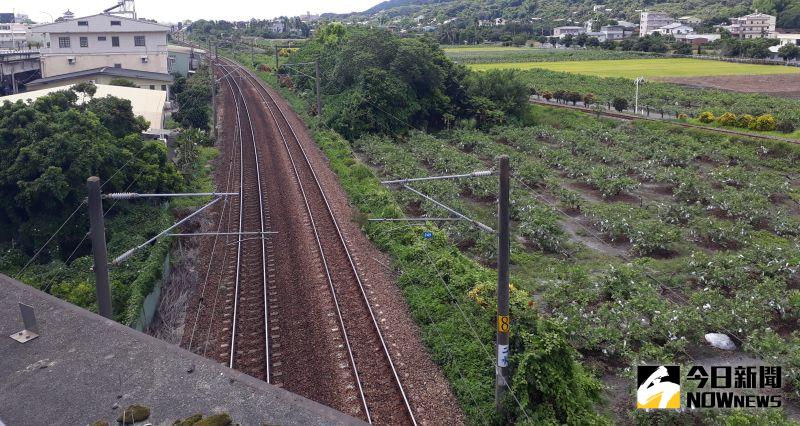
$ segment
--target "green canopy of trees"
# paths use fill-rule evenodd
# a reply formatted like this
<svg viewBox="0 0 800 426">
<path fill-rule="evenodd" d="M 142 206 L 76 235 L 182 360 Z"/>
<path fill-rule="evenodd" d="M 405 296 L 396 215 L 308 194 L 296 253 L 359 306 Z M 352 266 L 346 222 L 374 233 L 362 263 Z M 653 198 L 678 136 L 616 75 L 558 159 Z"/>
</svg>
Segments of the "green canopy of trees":
<svg viewBox="0 0 800 426">
<path fill-rule="evenodd" d="M 441 129 L 454 119 L 475 118 L 496 122 L 521 114 L 527 102 L 527 91 L 514 72 L 505 73 L 500 79 L 471 74 L 465 67 L 451 62 L 435 42 L 426 38 L 401 38 L 387 31 L 363 28 L 346 28 L 338 24 L 332 24 L 319 29 L 317 36 L 293 55 L 292 62 L 307 62 L 319 59 L 322 78 L 322 91 L 325 98 L 324 119 L 327 124 L 348 138 L 354 138 L 365 133 L 403 133 L 411 128 L 424 129 Z M 313 90 L 313 81 L 294 73 L 294 84 L 301 90 Z M 288 68 L 280 71 L 289 74 Z"/>
<path fill-rule="evenodd" d="M 212 82 L 211 75 L 207 67 L 202 67 L 189 79 L 179 76 L 175 78 L 175 82 L 172 88 L 172 93 L 178 101 L 179 111 L 174 114 L 174 119 L 179 122 L 185 127 L 198 129 L 206 131 L 209 130 L 209 121 L 211 117 L 211 86 Z"/>
<path fill-rule="evenodd" d="M 165 146 L 157 142 L 143 141 L 139 133 L 149 125 L 146 121 L 133 115 L 129 101 L 110 97 L 95 99 L 77 106 L 78 94 L 73 90 L 52 93 L 31 103 L 6 102 L 0 106 L 0 241 L 14 240 L 24 250 L 31 252 L 45 242 L 86 196 L 85 183 L 89 176 L 98 176 L 104 181 L 109 179 L 103 192 L 123 191 L 160 192 L 178 190 L 183 181 L 172 163 L 167 160 Z M 88 222 L 85 212 L 81 212 L 59 234 L 52 255 L 57 257 L 66 250 L 71 250 L 86 232 Z M 91 88 L 81 87 L 83 96 L 93 92 Z"/>
</svg>

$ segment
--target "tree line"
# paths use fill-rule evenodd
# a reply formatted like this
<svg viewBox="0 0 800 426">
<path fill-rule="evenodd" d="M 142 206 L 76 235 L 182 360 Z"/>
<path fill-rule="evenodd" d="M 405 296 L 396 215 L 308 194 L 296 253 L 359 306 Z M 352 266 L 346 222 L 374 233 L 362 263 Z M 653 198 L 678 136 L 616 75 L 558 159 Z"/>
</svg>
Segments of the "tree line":
<svg viewBox="0 0 800 426">
<path fill-rule="evenodd" d="M 306 62 L 319 60 L 322 77 L 322 90 L 326 106 L 323 119 L 326 124 L 348 138 L 355 138 L 366 133 L 400 134 L 413 128 L 435 130 L 449 127 L 461 120 L 473 120 L 477 126 L 486 126 L 520 118 L 526 111 L 528 90 L 515 71 L 501 71 L 476 73 L 447 59 L 435 41 L 427 38 L 401 38 L 385 30 L 348 27 L 338 24 L 329 24 L 320 28 L 317 35 L 292 56 L 292 62 Z M 283 81 L 305 91 L 313 91 L 313 81 L 295 73 L 290 81 Z M 291 74 L 291 70 L 282 67 L 280 73 Z"/>
</svg>

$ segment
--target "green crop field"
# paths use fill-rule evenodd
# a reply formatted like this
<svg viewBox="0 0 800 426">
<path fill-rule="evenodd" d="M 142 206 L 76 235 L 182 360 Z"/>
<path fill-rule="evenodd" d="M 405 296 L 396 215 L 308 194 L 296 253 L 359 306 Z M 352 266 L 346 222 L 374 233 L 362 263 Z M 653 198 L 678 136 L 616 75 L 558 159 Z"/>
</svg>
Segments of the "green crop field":
<svg viewBox="0 0 800 426">
<path fill-rule="evenodd" d="M 538 62 L 516 63 L 498 63 L 474 64 L 468 65 L 473 69 L 481 71 L 495 69 L 531 69 L 535 68 L 605 77 L 613 77 L 634 78 L 640 76 L 650 78 L 737 75 L 759 75 L 800 73 L 800 68 L 795 67 L 768 65 L 745 64 L 684 58 L 665 58 L 661 59 L 594 60 L 584 61 Z"/>
</svg>

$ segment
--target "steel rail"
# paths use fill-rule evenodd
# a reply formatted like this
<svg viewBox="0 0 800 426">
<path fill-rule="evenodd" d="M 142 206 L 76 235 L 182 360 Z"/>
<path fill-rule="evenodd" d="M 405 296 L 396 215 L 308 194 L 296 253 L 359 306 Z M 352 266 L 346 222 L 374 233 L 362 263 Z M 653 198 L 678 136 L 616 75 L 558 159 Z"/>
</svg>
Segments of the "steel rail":
<svg viewBox="0 0 800 426">
<path fill-rule="evenodd" d="M 234 77 L 225 77 L 233 95 L 236 107 L 240 143 L 244 144 L 242 133 L 240 107 L 239 102 L 233 89 L 232 80 L 242 100 L 248 123 L 250 123 L 251 137 L 253 145 L 258 190 L 259 206 L 259 217 L 261 233 L 265 233 L 264 224 L 264 211 L 260 169 L 257 145 L 251 115 L 244 96 L 244 92 Z M 261 239 L 262 277 L 264 312 L 265 369 L 265 381 L 270 384 L 270 364 L 269 337 L 267 293 L 266 249 L 264 239 Z M 237 243 L 237 254 L 233 317 L 230 348 L 229 367 L 234 369 L 234 363 L 236 347 L 236 334 L 238 318 L 238 308 L 241 271 L 242 243 L 247 240 L 239 239 Z M 240 192 L 239 233 L 243 233 L 244 213 L 244 200 L 243 196 L 244 186 L 244 156 L 243 148 L 240 152 Z"/>
<path fill-rule="evenodd" d="M 217 233 L 214 237 L 212 247 L 200 296 L 190 336 L 188 348 L 191 352 L 193 348 L 194 338 L 201 312 L 205 303 L 205 294 L 211 270 L 213 264 L 220 233 L 222 229 L 222 225 L 225 218 L 225 211 L 229 204 L 226 200 L 221 209 L 219 219 L 216 227 Z M 225 186 L 225 193 L 230 193 L 231 181 L 233 166 L 233 156 L 231 156 L 228 162 L 228 168 Z M 219 290 L 219 284 L 215 296 L 215 302 L 212 311 L 207 330 L 209 334 L 213 326 L 216 308 L 216 301 Z M 227 234 L 226 236 L 226 244 L 223 245 L 223 266 L 227 257 Z M 230 230 L 230 212 L 229 217 L 226 230 Z M 207 348 L 207 339 L 204 343 L 204 353 Z M 234 140 L 234 154 L 235 152 L 235 138 Z M 216 110 L 211 112 L 216 115 Z M 231 193 L 237 195 L 239 193 Z"/>
<path fill-rule="evenodd" d="M 344 321 L 339 301 L 335 291 L 335 287 L 332 280 L 331 273 L 320 239 L 315 220 L 313 216 L 307 194 L 306 193 L 295 162 L 288 144 L 282 130 L 277 126 L 288 155 L 303 198 L 307 213 L 309 217 L 323 265 L 327 280 L 332 296 L 336 310 L 338 321 L 341 328 L 346 347 L 354 374 L 356 382 L 368 422 L 372 423 L 371 416 L 364 392 L 362 382 L 355 361 L 354 356 Z M 277 118 L 271 108 L 268 108 L 277 125 Z M 266 104 L 266 100 L 263 95 L 258 91 L 264 103 Z"/>
<path fill-rule="evenodd" d="M 271 106 L 266 102 L 265 93 L 278 111 L 291 132 L 297 146 L 300 150 L 304 160 L 325 203 L 327 212 L 333 223 L 342 246 L 346 254 L 354 276 L 358 284 L 359 289 L 371 318 L 375 330 L 379 338 L 385 355 L 412 423 L 418 425 L 389 350 L 368 298 L 356 266 L 324 190 L 303 146 L 300 142 L 295 130 L 275 99 L 258 80 L 254 78 L 249 71 L 240 66 L 235 65 L 240 71 L 244 71 L 249 81 L 257 90 L 267 106 L 278 128 L 288 152 L 288 143 Z M 309 215 L 311 215 L 309 206 Z"/>
</svg>

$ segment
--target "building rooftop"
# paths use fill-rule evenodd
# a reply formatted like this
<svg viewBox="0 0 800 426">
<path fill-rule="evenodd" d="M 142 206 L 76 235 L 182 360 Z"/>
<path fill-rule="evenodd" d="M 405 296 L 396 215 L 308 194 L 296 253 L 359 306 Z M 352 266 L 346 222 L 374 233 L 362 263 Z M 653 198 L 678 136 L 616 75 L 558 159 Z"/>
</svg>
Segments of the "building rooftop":
<svg viewBox="0 0 800 426">
<path fill-rule="evenodd" d="M 51 23 L 39 25 L 32 27 L 32 32 L 37 33 L 75 33 L 80 32 L 93 33 L 102 32 L 106 33 L 111 32 L 169 32 L 170 26 L 108 14 L 97 14 Z M 109 25 L 109 20 L 119 21 L 121 25 Z M 79 22 L 86 22 L 88 25 L 79 25 Z"/>
<path fill-rule="evenodd" d="M 58 75 L 35 80 L 27 84 L 28 87 L 34 87 L 38 85 L 47 84 L 55 82 L 68 80 L 76 78 L 103 75 L 122 78 L 134 78 L 161 81 L 168 83 L 173 83 L 174 77 L 170 74 L 160 73 L 122 68 L 109 67 L 96 68 Z"/>
<path fill-rule="evenodd" d="M 102 419 L 113 424 L 123 409 L 133 403 L 150 407 L 151 415 L 147 422 L 155 425 L 168 424 L 198 413 L 208 415 L 218 412 L 227 412 L 235 422 L 245 425 L 280 424 L 327 425 L 363 423 L 337 411 L 251 377 L 60 300 L 0 274 L 0 408 L 0 424 L 48 425 L 52 424 L 85 425 Z M 22 329 L 19 302 L 34 307 L 40 336 L 23 344 L 8 337 Z"/>
<path fill-rule="evenodd" d="M 130 100 L 134 115 L 143 117 L 150 122 L 151 130 L 159 129 L 163 127 L 163 117 L 165 104 L 167 100 L 165 91 L 97 84 L 97 91 L 94 97 L 99 98 L 109 96 Z M 14 102 L 20 100 L 25 101 L 29 100 L 33 101 L 43 96 L 57 91 L 68 90 L 72 85 L 64 85 L 55 87 L 0 97 L 0 103 L 5 101 Z M 78 104 L 82 102 L 79 96 Z"/>
</svg>

